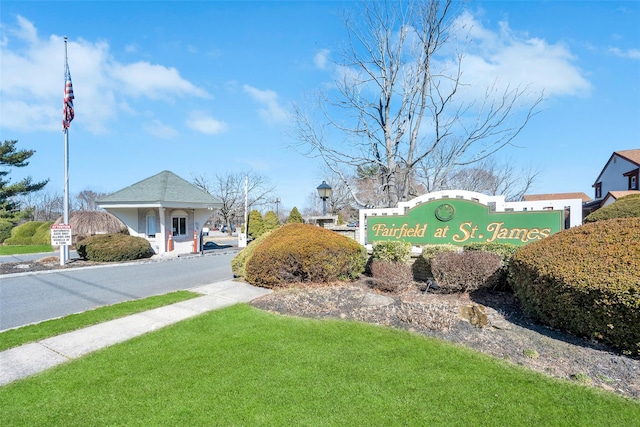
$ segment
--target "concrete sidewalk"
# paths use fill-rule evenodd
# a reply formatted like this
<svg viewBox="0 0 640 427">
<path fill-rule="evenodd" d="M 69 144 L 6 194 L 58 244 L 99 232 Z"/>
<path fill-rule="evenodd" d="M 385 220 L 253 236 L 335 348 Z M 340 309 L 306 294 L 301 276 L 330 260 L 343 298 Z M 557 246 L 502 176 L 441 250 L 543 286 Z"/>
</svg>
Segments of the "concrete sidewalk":
<svg viewBox="0 0 640 427">
<path fill-rule="evenodd" d="M 268 289 L 258 288 L 242 282 L 229 280 L 189 289 L 191 291 L 203 294 L 203 296 L 103 323 L 43 340 L 0 352 L 0 386 L 37 373 L 95 351 L 133 338 L 209 311 L 225 307 L 242 302 L 248 302 L 260 296 L 270 293 Z"/>
</svg>

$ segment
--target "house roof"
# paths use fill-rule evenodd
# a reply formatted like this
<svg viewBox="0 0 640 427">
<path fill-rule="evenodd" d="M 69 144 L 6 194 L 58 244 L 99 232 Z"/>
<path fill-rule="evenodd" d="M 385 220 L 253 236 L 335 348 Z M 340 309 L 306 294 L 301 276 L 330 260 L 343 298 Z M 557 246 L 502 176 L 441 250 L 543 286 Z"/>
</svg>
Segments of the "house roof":
<svg viewBox="0 0 640 427">
<path fill-rule="evenodd" d="M 599 182 L 602 175 L 612 160 L 615 155 L 617 155 L 634 164 L 640 167 L 640 149 L 632 149 L 630 150 L 622 150 L 613 152 L 612 154 L 599 174 L 593 185 L 594 187 Z"/>
<path fill-rule="evenodd" d="M 523 197 L 525 201 L 555 200 L 574 199 L 581 199 L 583 203 L 591 201 L 591 198 L 583 192 L 574 192 L 572 193 L 558 193 L 542 194 L 538 194 L 524 195 Z"/>
<path fill-rule="evenodd" d="M 166 170 L 158 174 L 145 179 L 109 195 L 97 201 L 99 205 L 143 205 L 184 206 L 189 205 L 193 206 L 210 205 L 217 207 L 221 207 L 221 201 L 180 177 L 173 173 Z"/>
<path fill-rule="evenodd" d="M 640 191 L 636 190 L 625 190 L 623 191 L 609 191 L 605 199 L 611 197 L 612 197 L 616 200 L 622 197 L 633 194 L 640 194 Z"/>
<path fill-rule="evenodd" d="M 636 165 L 640 166 L 640 149 L 631 149 L 633 150 L 628 150 L 616 151 L 615 153 L 629 161 L 636 164 Z"/>
</svg>

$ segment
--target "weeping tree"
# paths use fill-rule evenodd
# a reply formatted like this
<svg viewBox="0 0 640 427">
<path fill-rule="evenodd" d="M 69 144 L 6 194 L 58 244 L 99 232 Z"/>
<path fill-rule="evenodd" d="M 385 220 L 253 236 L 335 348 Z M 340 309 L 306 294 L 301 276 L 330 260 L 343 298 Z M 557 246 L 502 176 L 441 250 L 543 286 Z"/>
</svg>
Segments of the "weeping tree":
<svg viewBox="0 0 640 427">
<path fill-rule="evenodd" d="M 344 170 L 352 170 L 351 178 L 364 169 L 375 174 L 366 176 L 376 191 L 375 204 L 379 206 L 396 206 L 398 202 L 416 196 L 435 169 L 443 176 L 449 176 L 455 169 L 483 161 L 510 144 L 534 115 L 543 95 L 531 94 L 527 87 L 501 88 L 497 83 L 485 89 L 483 97 L 475 100 L 465 95 L 469 86 L 463 78 L 462 65 L 464 54 L 457 51 L 452 35 L 460 33 L 455 21 L 460 12 L 452 0 L 401 1 L 363 1 L 359 9 L 345 18 L 347 36 L 346 43 L 335 63 L 338 76 L 328 92 L 319 95 L 316 104 L 310 108 L 294 105 L 294 136 L 298 142 L 297 148 L 307 156 L 317 156 L 348 185 L 357 204 L 363 207 L 371 203 L 361 199 Z"/>
</svg>

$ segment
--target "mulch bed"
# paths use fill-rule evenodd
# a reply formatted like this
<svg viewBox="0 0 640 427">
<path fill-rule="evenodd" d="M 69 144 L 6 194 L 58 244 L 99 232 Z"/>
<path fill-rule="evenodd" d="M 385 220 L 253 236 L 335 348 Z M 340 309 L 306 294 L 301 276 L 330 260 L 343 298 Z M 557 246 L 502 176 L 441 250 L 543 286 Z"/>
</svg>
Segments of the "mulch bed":
<svg viewBox="0 0 640 427">
<path fill-rule="evenodd" d="M 376 291 L 365 279 L 354 283 L 326 285 L 301 286 L 278 289 L 273 293 L 254 300 L 251 304 L 255 307 L 279 314 L 324 319 L 328 318 L 361 321 L 410 331 L 468 347 L 489 355 L 556 377 L 586 384 L 636 399 L 640 398 L 640 360 L 624 356 L 605 346 L 536 324 L 524 315 L 515 296 L 507 292 L 476 292 L 469 294 L 444 294 L 425 291 L 425 285 L 417 284 L 401 292 L 391 293 Z"/>
</svg>

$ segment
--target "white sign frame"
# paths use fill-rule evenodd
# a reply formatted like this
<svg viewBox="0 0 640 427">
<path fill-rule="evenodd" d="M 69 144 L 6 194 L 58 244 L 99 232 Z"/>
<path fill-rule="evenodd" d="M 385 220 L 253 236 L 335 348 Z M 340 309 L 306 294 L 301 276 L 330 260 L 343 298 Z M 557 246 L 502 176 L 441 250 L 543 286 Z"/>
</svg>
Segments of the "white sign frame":
<svg viewBox="0 0 640 427">
<path fill-rule="evenodd" d="M 72 230 L 71 225 L 67 224 L 54 224 L 50 226 L 51 244 L 53 246 L 72 246 Z"/>
</svg>

